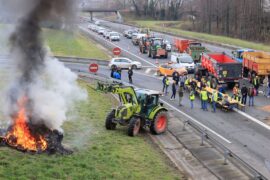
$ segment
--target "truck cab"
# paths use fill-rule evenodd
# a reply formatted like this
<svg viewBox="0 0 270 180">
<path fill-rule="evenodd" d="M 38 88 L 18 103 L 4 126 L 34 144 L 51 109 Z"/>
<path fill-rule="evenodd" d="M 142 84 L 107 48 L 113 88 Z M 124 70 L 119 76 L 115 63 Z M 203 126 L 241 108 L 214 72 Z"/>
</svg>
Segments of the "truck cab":
<svg viewBox="0 0 270 180">
<path fill-rule="evenodd" d="M 243 53 L 246 52 L 254 52 L 254 50 L 250 49 L 237 49 L 239 50 L 232 51 L 233 56 L 235 57 L 237 61 L 242 63 L 243 61 Z"/>
</svg>

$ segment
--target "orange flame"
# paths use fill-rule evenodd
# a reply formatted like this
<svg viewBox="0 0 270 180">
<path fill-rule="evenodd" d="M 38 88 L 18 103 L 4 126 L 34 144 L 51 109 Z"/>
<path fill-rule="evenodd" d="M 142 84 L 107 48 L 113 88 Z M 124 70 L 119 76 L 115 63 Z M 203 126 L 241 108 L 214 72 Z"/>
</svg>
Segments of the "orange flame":
<svg viewBox="0 0 270 180">
<path fill-rule="evenodd" d="M 47 142 L 44 137 L 40 136 L 33 136 L 31 133 L 27 123 L 27 117 L 26 112 L 25 105 L 27 101 L 27 98 L 23 98 L 18 102 L 19 110 L 19 111 L 16 117 L 15 122 L 10 131 L 7 133 L 6 138 L 6 142 L 11 146 L 22 149 L 30 151 L 38 151 L 42 150 L 43 151 L 47 149 Z"/>
</svg>

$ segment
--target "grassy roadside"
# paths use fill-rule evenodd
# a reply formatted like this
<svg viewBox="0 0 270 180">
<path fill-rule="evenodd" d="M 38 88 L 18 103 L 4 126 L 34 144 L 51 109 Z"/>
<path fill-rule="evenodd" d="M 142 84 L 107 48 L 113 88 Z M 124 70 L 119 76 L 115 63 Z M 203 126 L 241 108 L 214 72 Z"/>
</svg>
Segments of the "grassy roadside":
<svg viewBox="0 0 270 180">
<path fill-rule="evenodd" d="M 61 56 L 68 56 L 75 57 L 90 58 L 103 59 L 108 60 L 109 58 L 107 54 L 101 49 L 98 47 L 94 41 L 90 40 L 83 36 L 79 34 L 74 34 L 61 31 L 57 30 L 45 29 L 44 32 L 44 38 L 54 54 L 54 55 Z"/>
<path fill-rule="evenodd" d="M 239 39 L 222 36 L 212 35 L 204 33 L 200 33 L 196 32 L 181 30 L 181 23 L 180 23 L 176 21 L 163 21 L 143 20 L 128 20 L 127 23 L 138 26 L 152 29 L 153 30 L 170 33 L 174 34 L 178 36 L 183 36 L 189 38 L 193 38 L 210 41 L 218 43 L 227 44 L 241 47 L 245 48 L 249 48 L 259 50 L 266 51 L 270 51 L 270 45 L 266 45 L 266 44 L 252 42 Z"/>
<path fill-rule="evenodd" d="M 24 154 L 8 148 L 0 148 L 0 175 L 2 179 L 154 179 L 181 179 L 182 175 L 177 172 L 174 168 L 170 167 L 160 152 L 146 141 L 148 140 L 142 135 L 134 138 L 126 136 L 126 128 L 119 128 L 115 131 L 107 131 L 104 127 L 104 119 L 107 113 L 116 101 L 111 97 L 97 92 L 90 88 L 87 84 L 80 82 L 80 85 L 88 90 L 89 99 L 85 102 L 78 103 L 74 110 L 78 114 L 70 113 L 70 121 L 65 123 L 64 127 L 65 133 L 65 143 L 76 149 L 73 155 L 67 156 L 61 156 L 55 155 L 51 156 L 45 155 L 34 155 Z"/>
</svg>

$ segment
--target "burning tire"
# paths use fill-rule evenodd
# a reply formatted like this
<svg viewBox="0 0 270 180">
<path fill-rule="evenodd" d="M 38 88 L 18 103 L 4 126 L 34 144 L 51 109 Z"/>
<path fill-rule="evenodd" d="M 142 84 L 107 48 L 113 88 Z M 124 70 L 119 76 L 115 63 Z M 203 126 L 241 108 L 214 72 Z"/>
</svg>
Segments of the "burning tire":
<svg viewBox="0 0 270 180">
<path fill-rule="evenodd" d="M 113 120 L 115 117 L 115 110 L 113 110 L 107 115 L 106 119 L 105 126 L 107 130 L 115 130 L 116 128 L 116 126 L 117 124 L 113 122 Z"/>
<path fill-rule="evenodd" d="M 166 111 L 161 111 L 157 113 L 152 123 L 151 122 L 150 130 L 152 134 L 158 135 L 163 133 L 167 130 L 168 122 L 168 115 Z"/>
<path fill-rule="evenodd" d="M 128 129 L 128 135 L 131 136 L 136 136 L 138 134 L 141 127 L 141 119 L 137 117 L 132 117 L 134 118 L 131 118 Z"/>
</svg>

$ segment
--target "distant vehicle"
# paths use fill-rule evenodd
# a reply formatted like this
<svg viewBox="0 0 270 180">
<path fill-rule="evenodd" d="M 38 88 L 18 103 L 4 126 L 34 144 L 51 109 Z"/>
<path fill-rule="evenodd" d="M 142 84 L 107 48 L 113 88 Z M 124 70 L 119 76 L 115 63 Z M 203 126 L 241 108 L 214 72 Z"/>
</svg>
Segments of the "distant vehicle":
<svg viewBox="0 0 270 180">
<path fill-rule="evenodd" d="M 236 60 L 242 63 L 243 61 L 243 53 L 246 52 L 254 52 L 254 50 L 250 49 L 237 49 L 239 50 L 232 51 L 233 56 L 237 59 Z"/>
<path fill-rule="evenodd" d="M 175 39 L 175 46 L 181 54 L 182 53 L 183 53 L 187 51 L 187 47 L 188 48 L 190 43 L 194 42 L 196 41 L 189 40 Z"/>
<path fill-rule="evenodd" d="M 108 39 L 110 38 L 110 33 L 113 32 L 109 30 L 105 32 L 104 35 L 105 38 Z"/>
<path fill-rule="evenodd" d="M 161 38 L 152 38 L 150 41 L 150 45 L 148 49 L 148 57 L 152 57 L 154 59 L 158 57 L 159 59 L 160 57 L 167 58 L 168 56 L 168 51 L 166 50 L 166 46 L 163 42 L 163 39 Z"/>
<path fill-rule="evenodd" d="M 175 71 L 179 73 L 181 75 L 187 75 L 188 73 L 185 67 L 182 66 L 178 64 L 164 64 L 160 65 L 157 69 L 157 75 L 160 76 L 164 75 L 171 76 L 172 76 L 172 75 Z"/>
<path fill-rule="evenodd" d="M 99 36 L 100 35 L 103 35 L 105 33 L 106 29 L 104 28 L 100 28 L 98 31 Z"/>
<path fill-rule="evenodd" d="M 111 32 L 110 31 L 109 36 L 110 41 L 120 41 L 120 34 L 117 32 Z"/>
<path fill-rule="evenodd" d="M 124 31 L 124 37 L 129 38 L 127 39 L 131 39 L 132 38 L 132 34 L 135 33 L 139 32 L 138 31 L 134 29 L 132 30 L 128 30 Z"/>
<path fill-rule="evenodd" d="M 187 53 L 192 57 L 195 62 L 196 63 L 200 63 L 201 57 L 201 55 L 202 53 L 207 51 L 205 47 L 204 46 L 203 47 L 201 43 L 197 42 L 193 42 L 191 41 L 188 45 L 187 49 L 186 50 Z"/>
<path fill-rule="evenodd" d="M 127 58 L 121 57 L 117 58 L 114 58 L 110 61 L 109 65 L 108 65 L 110 69 L 116 68 L 127 69 L 131 67 L 131 68 L 136 69 L 140 69 L 142 68 L 142 64 L 141 63 L 137 61 L 133 61 Z"/>
<path fill-rule="evenodd" d="M 169 53 L 170 51 L 171 53 L 172 47 L 171 43 L 167 40 L 164 40 L 164 44 L 166 45 L 166 49 Z"/>
<path fill-rule="evenodd" d="M 100 24 L 100 21 L 95 21 L 94 24 L 98 26 L 100 26 L 101 22 Z"/>
<path fill-rule="evenodd" d="M 178 64 L 183 67 L 185 67 L 188 72 L 190 73 L 194 72 L 195 66 L 194 60 L 192 58 L 189 54 L 183 53 L 172 52 L 171 57 L 171 62 Z"/>
<path fill-rule="evenodd" d="M 139 40 L 141 37 L 145 37 L 148 35 L 144 34 L 136 34 L 132 36 L 132 41 L 133 45 L 137 46 L 138 44 L 139 46 Z"/>
<path fill-rule="evenodd" d="M 100 32 L 102 32 L 106 29 L 102 27 L 97 27 L 96 30 L 97 33 L 100 34 L 102 33 Z"/>
</svg>

